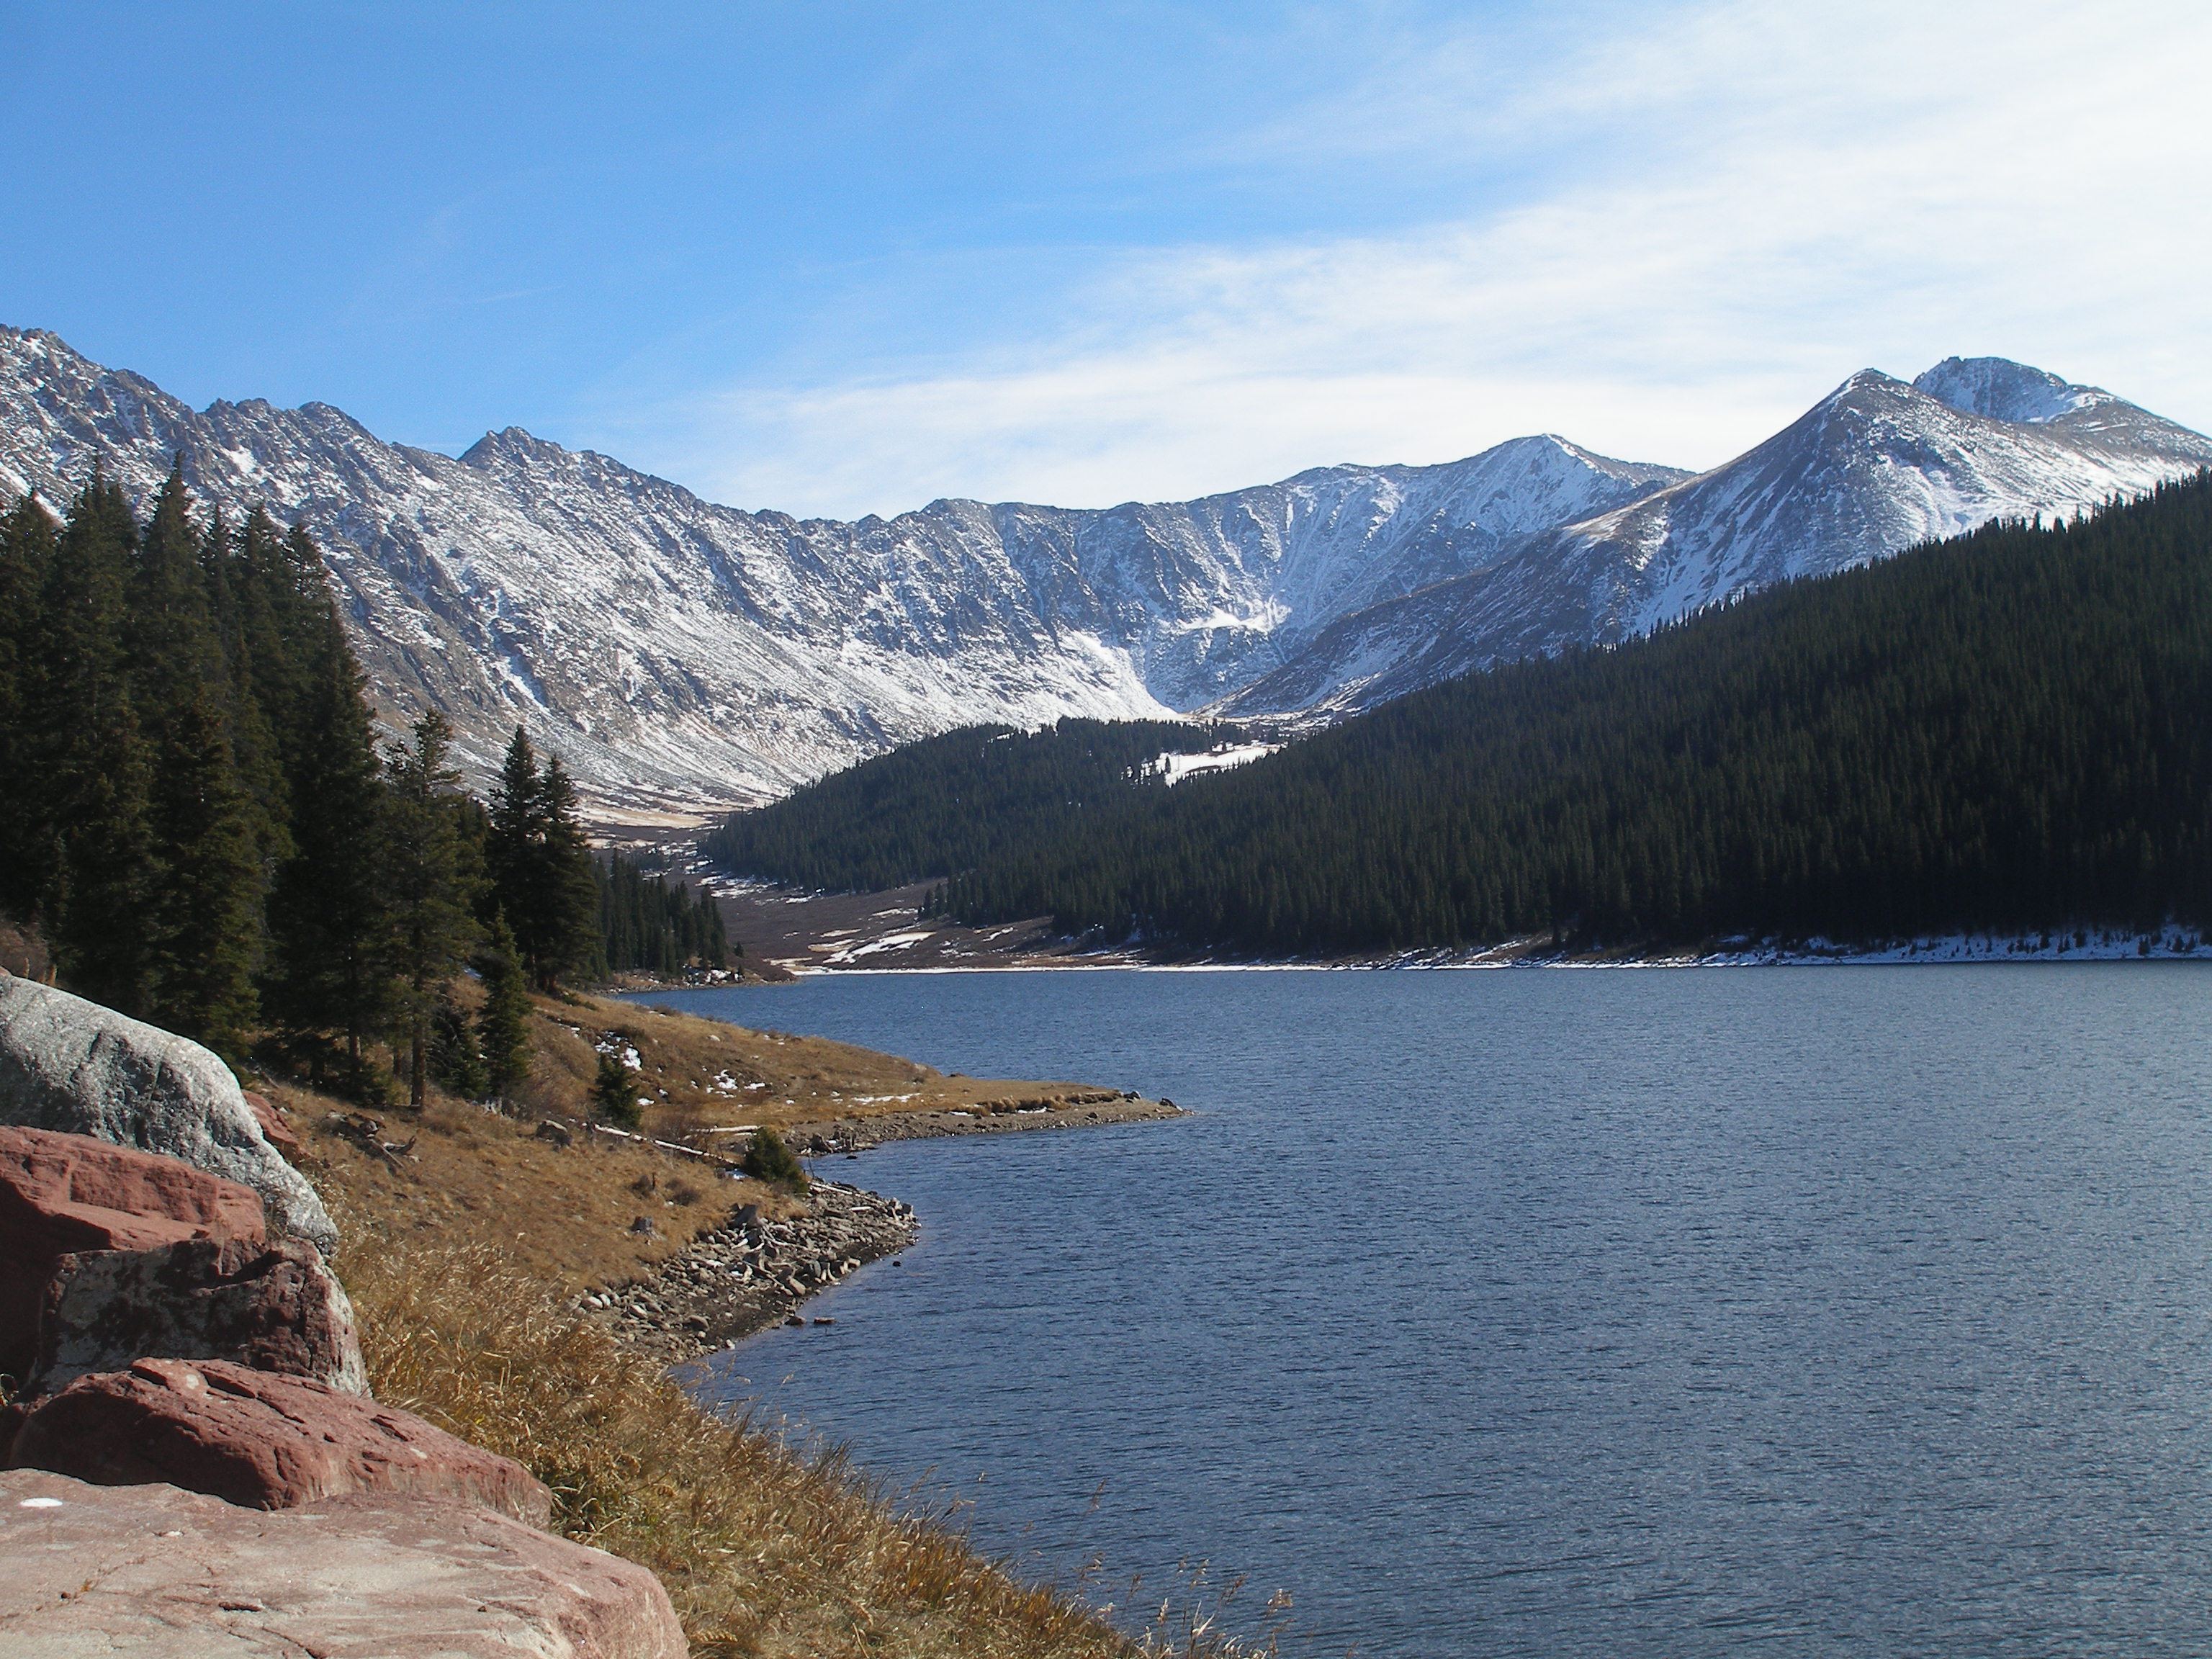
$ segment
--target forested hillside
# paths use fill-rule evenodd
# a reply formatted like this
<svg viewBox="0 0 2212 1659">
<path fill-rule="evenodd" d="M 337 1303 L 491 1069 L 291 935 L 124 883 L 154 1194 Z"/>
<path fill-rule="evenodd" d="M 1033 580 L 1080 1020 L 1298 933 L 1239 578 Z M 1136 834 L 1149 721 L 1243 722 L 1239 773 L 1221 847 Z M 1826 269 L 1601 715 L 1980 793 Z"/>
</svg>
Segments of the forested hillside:
<svg viewBox="0 0 2212 1659">
<path fill-rule="evenodd" d="M 618 956 L 688 965 L 726 959 L 718 921 L 684 895 L 594 863 L 577 816 L 574 784 L 558 757 L 541 763 L 519 730 L 488 804 L 462 789 L 443 716 L 427 714 L 402 743 L 378 744 L 356 663 L 313 542 L 258 511 L 238 526 L 197 512 L 175 471 L 142 525 L 113 482 L 94 476 L 58 521 L 33 498 L 18 501 L 0 525 L 0 773 L 10 787 L 0 823 L 0 916 L 39 930 L 68 988 L 233 1054 L 267 1042 L 329 1080 L 373 1093 L 390 1085 L 376 1050 L 386 1048 L 418 1102 L 428 1075 L 473 1095 L 501 1092 L 524 1068 L 526 995 Z M 464 1012 L 453 988 L 470 967 L 484 981 L 480 1008 Z"/>
<path fill-rule="evenodd" d="M 602 973 L 633 970 L 663 975 L 678 975 L 690 969 L 727 969 L 732 954 L 720 911 L 709 895 L 694 893 L 615 852 L 602 858 L 597 866 L 601 945 L 597 967 Z"/>
<path fill-rule="evenodd" d="M 737 814 L 702 842 L 702 851 L 727 869 L 823 890 L 879 890 L 951 875 L 1004 852 L 1052 842 L 1077 818 L 1121 804 L 1144 784 L 1140 769 L 1163 753 L 1200 753 L 1235 730 L 1182 722 L 1117 722 L 1070 718 L 1031 732 L 1001 725 L 972 726 L 915 743 L 822 780 L 766 808 Z"/>
<path fill-rule="evenodd" d="M 1273 953 L 1367 951 L 1486 942 L 1548 932 L 1581 945 L 1753 935 L 1868 940 L 1936 932 L 2212 921 L 2212 473 L 2068 525 L 1999 525 L 1841 575 L 1790 584 L 1622 646 L 1521 664 L 1421 691 L 1237 772 L 1126 796 L 1105 810 L 1063 817 L 1043 839 L 1000 842 L 945 884 L 939 907 L 970 923 L 1049 914 L 1066 929 L 1152 934 Z M 935 845 L 918 845 L 903 867 L 945 860 Z"/>
</svg>

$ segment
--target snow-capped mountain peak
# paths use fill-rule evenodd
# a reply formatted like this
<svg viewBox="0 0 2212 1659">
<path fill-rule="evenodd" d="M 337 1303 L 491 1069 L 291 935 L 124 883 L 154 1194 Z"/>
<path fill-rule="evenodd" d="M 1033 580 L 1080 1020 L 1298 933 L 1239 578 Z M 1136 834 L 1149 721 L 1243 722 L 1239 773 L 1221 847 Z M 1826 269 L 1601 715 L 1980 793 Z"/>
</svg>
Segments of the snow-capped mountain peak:
<svg viewBox="0 0 2212 1659">
<path fill-rule="evenodd" d="M 978 720 L 1033 723 L 1067 714 L 1155 718 L 1213 699 L 1267 671 L 1335 616 L 1480 568 L 1525 535 L 1636 499 L 1683 476 L 1538 437 L 1439 466 L 1340 466 L 1190 503 L 1134 503 L 1097 512 L 952 500 L 853 524 L 724 508 L 599 453 L 566 449 L 515 427 L 487 434 L 459 459 L 381 441 L 334 407 L 218 402 L 197 413 L 142 378 L 90 363 L 52 334 L 0 329 L 0 492 L 66 502 L 97 460 L 143 506 L 179 454 L 195 492 L 235 518 L 258 504 L 307 526 L 322 545 L 380 707 L 398 721 L 434 703 L 456 722 L 462 761 L 481 778 L 495 766 L 514 723 L 566 758 L 602 815 L 625 816 L 763 799 L 890 744 Z"/>
<path fill-rule="evenodd" d="M 973 721 L 1161 716 L 1199 708 L 1328 717 L 1503 657 L 1626 636 L 1765 582 L 1860 562 L 1998 515 L 2075 512 L 2212 462 L 2212 442 L 2103 392 L 2000 359 L 1947 360 L 1910 385 L 1874 369 L 1854 375 L 1777 436 L 1705 475 L 1601 457 L 1550 433 L 1512 440 L 1468 459 L 1435 465 L 1336 465 L 1187 503 L 1131 503 L 1097 511 L 947 499 L 900 515 L 844 523 L 717 507 L 676 484 L 513 427 L 487 434 L 459 459 L 382 441 L 335 407 L 218 402 L 197 413 L 140 377 L 90 363 L 52 334 L 0 329 L 0 494 L 65 502 L 97 462 L 143 506 L 179 455 L 194 491 L 235 519 L 260 504 L 317 537 L 382 708 L 397 721 L 434 704 L 455 721 L 464 763 L 488 776 L 517 721 L 569 763 L 600 817 L 629 821 L 763 799 L 891 744 Z"/>
<path fill-rule="evenodd" d="M 1216 713 L 1333 717 L 1492 662 L 1582 642 L 1619 641 L 1773 581 L 1844 568 L 2000 518 L 2081 513 L 2212 464 L 2212 441 L 2102 391 L 2004 360 L 1952 358 L 1909 384 L 1875 368 L 1855 373 L 1779 434 L 1713 471 L 1677 482 L 1618 508 L 1532 536 L 1490 568 L 1337 619 L 1286 664 L 1220 702 Z"/>
<path fill-rule="evenodd" d="M 1960 358 L 1954 356 L 1924 372 L 1912 382 L 1914 388 L 1958 411 L 2013 423 L 2038 424 L 2057 420 L 2082 410 L 2120 401 L 2101 388 L 2074 385 L 2044 370 L 1996 357 Z"/>
</svg>

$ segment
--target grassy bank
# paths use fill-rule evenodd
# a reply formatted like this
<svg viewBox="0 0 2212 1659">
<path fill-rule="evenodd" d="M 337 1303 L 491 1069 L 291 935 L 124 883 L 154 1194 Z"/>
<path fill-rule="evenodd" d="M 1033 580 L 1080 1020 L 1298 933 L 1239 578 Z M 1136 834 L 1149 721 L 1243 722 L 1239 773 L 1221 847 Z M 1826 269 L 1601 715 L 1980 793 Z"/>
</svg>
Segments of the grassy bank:
<svg viewBox="0 0 2212 1659">
<path fill-rule="evenodd" d="M 389 1161 L 328 1121 L 342 1103 L 290 1090 L 283 1097 L 307 1146 L 309 1171 L 344 1229 L 341 1269 L 356 1302 L 377 1394 L 524 1463 L 555 1490 L 558 1530 L 647 1565 L 666 1583 L 697 1654 L 761 1656 L 1026 1656 L 1057 1659 L 1158 1650 L 1224 1656 L 1239 1650 L 1196 1613 L 1174 1607 L 1136 1644 L 1074 1597 L 1026 1585 L 968 1546 L 952 1513 L 893 1502 L 835 1455 L 800 1456 L 769 1435 L 707 1416 L 647 1359 L 572 1311 L 578 1290 L 633 1277 L 723 1219 L 733 1200 L 774 1199 L 754 1184 L 709 1179 L 690 1164 L 640 1147 L 562 1147 L 534 1137 L 534 1122 L 441 1102 L 418 1118 L 387 1113 L 385 1139 L 408 1147 Z M 587 1035 L 617 1029 L 637 1048 L 641 1092 L 659 1099 L 647 1127 L 674 1129 L 720 1071 L 777 1105 L 745 1121 L 802 1116 L 858 1096 L 943 1090 L 948 1101 L 1038 1087 L 945 1078 L 884 1055 L 609 1004 L 542 1005 L 538 1065 L 532 1080 L 536 1110 L 574 1109 L 597 1055 Z M 650 1237 L 629 1230 L 639 1213 L 655 1221 Z"/>
</svg>

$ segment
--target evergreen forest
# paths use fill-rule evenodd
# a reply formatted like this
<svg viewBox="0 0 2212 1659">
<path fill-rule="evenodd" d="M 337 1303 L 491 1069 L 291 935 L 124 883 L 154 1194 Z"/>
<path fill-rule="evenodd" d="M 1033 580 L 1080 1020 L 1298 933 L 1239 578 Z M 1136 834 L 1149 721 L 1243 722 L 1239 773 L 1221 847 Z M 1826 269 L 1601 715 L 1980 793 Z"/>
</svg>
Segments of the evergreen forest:
<svg viewBox="0 0 2212 1659">
<path fill-rule="evenodd" d="M 506 1093 L 526 1070 L 528 995 L 620 957 L 720 959 L 719 927 L 592 857 L 578 818 L 574 787 L 557 757 L 541 763 L 519 729 L 489 802 L 471 796 L 452 762 L 452 730 L 434 710 L 398 742 L 379 743 L 356 663 L 313 541 L 258 511 L 239 526 L 198 513 L 176 470 L 141 523 L 115 483 L 94 474 L 59 518 L 27 497 L 0 520 L 0 770 L 12 791 L 0 828 L 0 914 L 44 939 L 60 983 L 76 993 L 237 1056 L 258 1045 L 282 1050 L 321 1080 L 378 1097 L 400 1079 L 418 1103 L 430 1078 L 473 1097 Z M 459 999 L 456 985 L 473 971 L 483 994 Z"/>
<path fill-rule="evenodd" d="M 598 869 L 600 951 L 595 976 L 627 970 L 670 977 L 694 969 L 727 969 L 734 955 L 719 908 L 707 893 L 693 894 L 616 852 L 602 859 Z"/>
<path fill-rule="evenodd" d="M 2212 922 L 2212 472 L 2066 523 L 1999 523 L 1856 570 L 1767 589 L 1627 643 L 1506 665 L 1415 693 L 1242 769 L 1163 787 L 1100 790 L 1043 814 L 1044 834 L 1007 836 L 966 822 L 930 775 L 968 776 L 972 754 L 920 744 L 738 820 L 715 845 L 748 872 L 817 884 L 829 870 L 942 879 L 933 907 L 970 924 L 1050 915 L 1062 929 L 1291 955 L 1455 946 L 1544 935 L 1580 948 L 1755 938 L 1872 942 L 1978 929 L 2008 933 Z M 1046 751 L 1027 763 L 1044 776 L 1076 763 Z M 862 775 L 896 763 L 895 789 Z M 1048 731 L 1027 740 L 1049 752 L 1066 739 Z M 827 823 L 820 803 L 835 800 L 848 816 Z"/>
<path fill-rule="evenodd" d="M 700 842 L 702 853 L 726 869 L 824 890 L 880 890 L 973 868 L 996 856 L 1054 842 L 1077 820 L 1123 798 L 1146 782 L 1144 768 L 1164 753 L 1196 753 L 1239 735 L 1235 730 L 1184 722 L 1112 722 L 1069 717 L 1033 732 L 997 724 L 966 727 L 901 747 L 809 785 L 767 808 L 735 814 Z"/>
</svg>

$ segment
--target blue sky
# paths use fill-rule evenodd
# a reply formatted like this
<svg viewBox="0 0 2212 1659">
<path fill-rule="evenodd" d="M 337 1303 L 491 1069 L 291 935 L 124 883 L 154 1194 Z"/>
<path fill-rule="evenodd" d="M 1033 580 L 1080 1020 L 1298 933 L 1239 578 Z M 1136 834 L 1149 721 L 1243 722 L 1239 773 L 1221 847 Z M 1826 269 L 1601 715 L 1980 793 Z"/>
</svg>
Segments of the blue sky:
<svg viewBox="0 0 2212 1659">
<path fill-rule="evenodd" d="M 1338 460 L 1438 461 L 1547 428 L 1613 454 L 1705 466 L 1756 441 L 1860 366 L 1910 375 L 1950 352 L 2017 356 L 2212 428 L 2212 220 L 2201 205 L 2212 139 L 2197 82 L 2212 37 L 2201 6 L 2107 4 L 1279 5 L 199 5 L 12 7 L 0 92 L 16 231 L 0 246 L 0 321 L 52 328 L 98 361 L 140 371 L 181 397 L 331 402 L 384 436 L 454 453 L 497 426 L 603 450 L 736 505 L 853 515 L 957 495 L 1093 505 L 1229 488 Z"/>
</svg>

